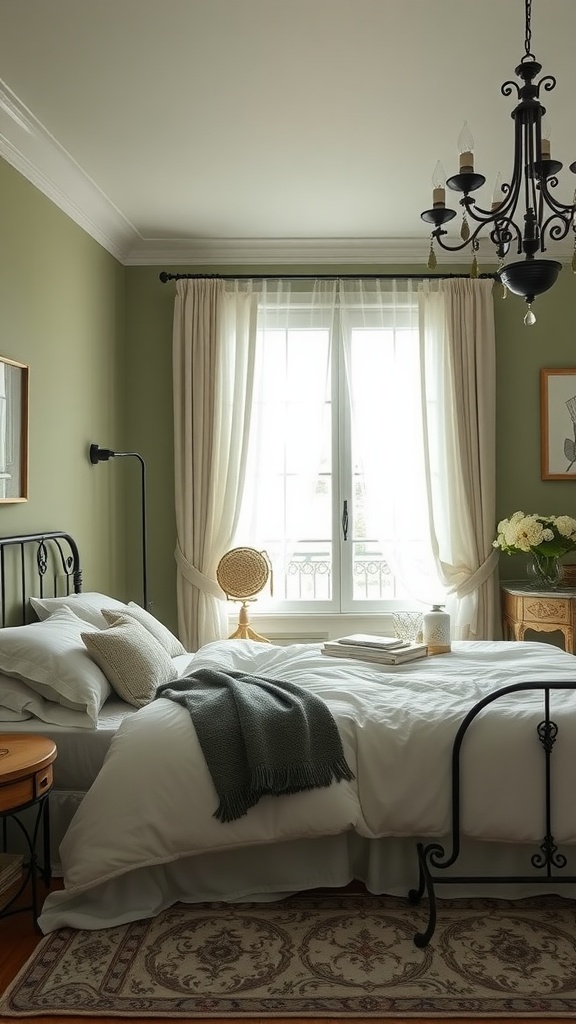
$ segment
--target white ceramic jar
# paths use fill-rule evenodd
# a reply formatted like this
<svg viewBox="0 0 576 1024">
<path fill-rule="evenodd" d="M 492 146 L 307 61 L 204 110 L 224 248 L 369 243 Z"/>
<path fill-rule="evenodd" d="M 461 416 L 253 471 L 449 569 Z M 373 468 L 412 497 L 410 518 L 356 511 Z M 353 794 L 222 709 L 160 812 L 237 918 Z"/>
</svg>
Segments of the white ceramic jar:
<svg viewBox="0 0 576 1024">
<path fill-rule="evenodd" d="M 450 615 L 444 610 L 442 605 L 433 605 L 432 609 L 423 615 L 423 643 L 427 645 L 429 655 L 449 652 L 451 649 Z"/>
</svg>

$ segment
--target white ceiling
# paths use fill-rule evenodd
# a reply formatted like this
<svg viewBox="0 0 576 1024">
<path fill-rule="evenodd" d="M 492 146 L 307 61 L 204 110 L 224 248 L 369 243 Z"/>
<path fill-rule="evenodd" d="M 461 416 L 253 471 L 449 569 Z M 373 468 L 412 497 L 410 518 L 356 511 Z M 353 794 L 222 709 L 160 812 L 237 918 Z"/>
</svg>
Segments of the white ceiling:
<svg viewBox="0 0 576 1024">
<path fill-rule="evenodd" d="M 0 0 L 0 153 L 124 264 L 191 263 L 426 262 L 428 233 L 419 213 L 431 204 L 432 173 L 440 159 L 448 175 L 457 169 L 457 139 L 465 120 L 473 132 L 476 168 L 487 176 L 486 203 L 499 170 L 505 180 L 511 173 L 513 96 L 503 97 L 500 90 L 524 54 L 524 0 Z M 570 202 L 576 180 L 566 168 L 576 157 L 576 0 L 533 0 L 532 51 L 558 85 L 541 99 L 547 107 L 553 157 L 565 162 L 557 195 Z"/>
</svg>

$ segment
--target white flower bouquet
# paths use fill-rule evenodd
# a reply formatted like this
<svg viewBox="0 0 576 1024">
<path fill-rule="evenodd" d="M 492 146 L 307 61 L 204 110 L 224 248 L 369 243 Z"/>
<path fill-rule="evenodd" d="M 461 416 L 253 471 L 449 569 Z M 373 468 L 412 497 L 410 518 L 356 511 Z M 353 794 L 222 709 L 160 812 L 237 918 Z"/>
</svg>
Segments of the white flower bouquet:
<svg viewBox="0 0 576 1024">
<path fill-rule="evenodd" d="M 509 518 L 501 521 L 497 528 L 497 537 L 492 544 L 508 554 L 527 553 L 557 559 L 570 552 L 576 550 L 576 519 L 569 516 L 543 516 L 517 511 Z"/>
</svg>

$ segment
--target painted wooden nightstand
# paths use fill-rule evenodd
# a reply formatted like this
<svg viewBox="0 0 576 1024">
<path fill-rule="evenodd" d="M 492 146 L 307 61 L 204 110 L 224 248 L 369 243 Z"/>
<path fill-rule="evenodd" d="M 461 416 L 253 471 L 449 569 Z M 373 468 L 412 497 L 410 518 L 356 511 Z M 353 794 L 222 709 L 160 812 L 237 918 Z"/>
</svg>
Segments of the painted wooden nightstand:
<svg viewBox="0 0 576 1024">
<path fill-rule="evenodd" d="M 504 639 L 523 640 L 527 629 L 543 633 L 559 631 L 563 634 L 565 651 L 575 654 L 576 616 L 576 587 L 561 587 L 556 590 L 535 589 L 529 582 L 519 581 L 510 581 L 501 584 L 502 612 L 502 625 Z"/>
<path fill-rule="evenodd" d="M 9 845 L 8 822 L 11 817 L 17 822 L 19 832 L 24 839 L 27 849 L 24 868 L 20 883 L 4 905 L 0 907 L 0 917 L 27 910 L 32 912 L 35 923 L 38 916 L 37 876 L 40 871 L 47 886 L 51 880 L 49 814 L 49 796 L 53 783 L 53 763 L 57 755 L 56 744 L 49 738 L 37 735 L 5 733 L 0 735 L 0 820 L 2 824 L 2 852 L 7 853 Z M 31 888 L 31 905 L 23 906 L 17 901 L 29 881 Z M 36 846 L 42 824 L 43 864 L 39 867 L 37 857 Z M 25 824 L 20 817 L 21 812 L 31 808 L 32 821 Z"/>
</svg>

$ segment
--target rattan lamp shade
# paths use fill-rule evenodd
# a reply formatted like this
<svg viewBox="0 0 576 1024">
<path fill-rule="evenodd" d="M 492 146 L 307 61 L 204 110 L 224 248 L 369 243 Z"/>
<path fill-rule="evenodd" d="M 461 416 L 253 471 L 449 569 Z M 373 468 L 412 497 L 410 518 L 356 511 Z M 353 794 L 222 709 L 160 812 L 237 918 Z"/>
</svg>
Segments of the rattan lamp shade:
<svg viewBox="0 0 576 1024">
<path fill-rule="evenodd" d="M 229 639 L 249 639 L 262 642 L 270 642 L 250 628 L 247 606 L 249 600 L 254 599 L 265 587 L 271 575 L 270 563 L 266 552 L 247 547 L 239 547 L 230 550 L 221 558 L 216 571 L 217 582 L 228 598 L 241 601 L 238 623 L 238 627 Z"/>
</svg>

